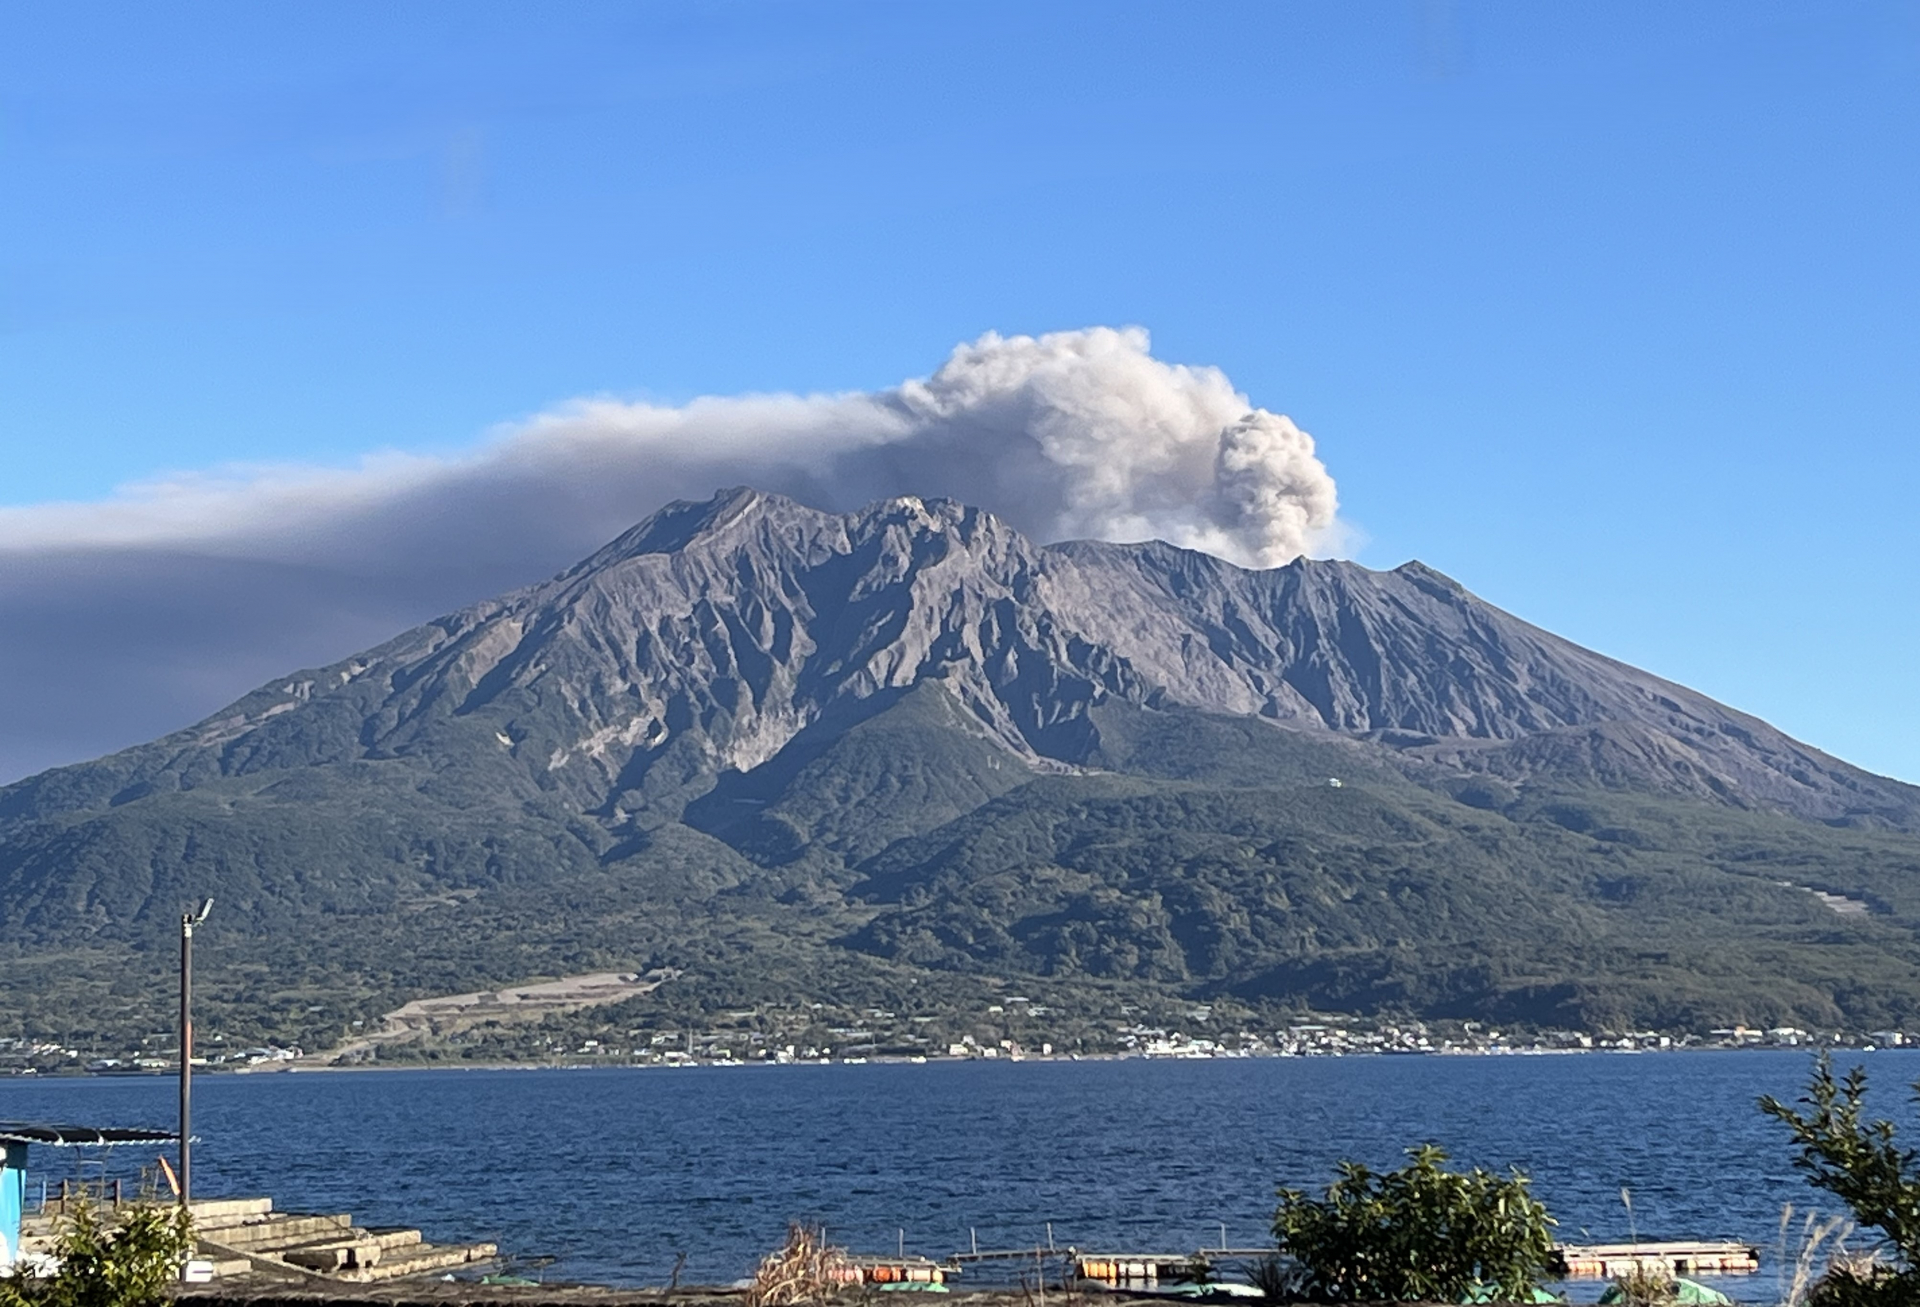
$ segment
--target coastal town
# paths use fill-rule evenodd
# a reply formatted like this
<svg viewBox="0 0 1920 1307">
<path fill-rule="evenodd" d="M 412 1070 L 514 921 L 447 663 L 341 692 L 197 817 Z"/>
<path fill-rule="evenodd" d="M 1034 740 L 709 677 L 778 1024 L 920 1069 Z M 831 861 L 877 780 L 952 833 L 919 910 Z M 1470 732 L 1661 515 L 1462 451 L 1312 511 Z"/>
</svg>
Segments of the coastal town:
<svg viewBox="0 0 1920 1307">
<path fill-rule="evenodd" d="M 782 1038 L 778 1033 L 738 1028 L 631 1031 L 626 1039 L 548 1040 L 535 1046 L 535 1055 L 480 1061 L 460 1059 L 466 1065 L 659 1066 L 723 1066 L 882 1062 L 1079 1060 L 1125 1058 L 1194 1060 L 1281 1057 L 1410 1056 L 1482 1056 L 1666 1052 L 1759 1049 L 1884 1049 L 1910 1046 L 1916 1038 L 1896 1029 L 1859 1032 L 1731 1026 L 1696 1035 L 1643 1031 L 1597 1032 L 1507 1029 L 1474 1022 L 1377 1021 L 1329 1014 L 1271 1029 L 1208 1030 L 1210 1011 L 1196 1008 L 1190 1025 L 1115 1024 L 1100 1038 L 1079 1037 L 1071 1044 L 1025 1034 L 994 1037 L 969 1033 L 941 1043 L 918 1031 L 933 1023 L 928 1017 L 899 1021 L 893 1012 L 870 1008 L 863 1023 L 820 1026 L 812 1039 Z M 112 1053 L 53 1041 L 0 1038 L 0 1076 L 169 1074 L 178 1066 L 178 1040 L 156 1033 L 146 1048 Z M 392 1056 L 354 1058 L 270 1044 L 228 1048 L 212 1040 L 193 1065 L 215 1073 L 447 1065 L 432 1049 L 400 1043 Z M 995 1018 L 1026 1001 L 1010 999 L 984 1015 Z M 1044 1017 L 1047 1010 L 1034 1004 L 1030 1015 Z"/>
</svg>

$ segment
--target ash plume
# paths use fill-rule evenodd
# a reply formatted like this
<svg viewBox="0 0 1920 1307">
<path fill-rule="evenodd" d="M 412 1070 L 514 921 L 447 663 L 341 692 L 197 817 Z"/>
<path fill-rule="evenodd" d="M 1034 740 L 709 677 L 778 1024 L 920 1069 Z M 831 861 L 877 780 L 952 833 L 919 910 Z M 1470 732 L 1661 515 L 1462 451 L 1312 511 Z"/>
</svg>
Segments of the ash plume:
<svg viewBox="0 0 1920 1307">
<path fill-rule="evenodd" d="M 1031 337 L 988 334 L 958 348 L 932 376 L 873 393 L 712 397 L 674 406 L 599 398 L 572 401 L 511 427 L 458 457 L 374 454 L 352 467 L 244 466 L 154 478 L 98 502 L 0 507 L 0 712 L 13 726 L 0 741 L 0 781 L 143 739 L 191 721 L 273 675 L 340 656 L 434 615 L 562 569 L 671 498 L 704 498 L 722 485 L 749 484 L 835 510 L 898 494 L 950 497 L 989 508 L 1034 538 L 1164 539 L 1259 568 L 1285 564 L 1337 531 L 1335 486 L 1306 434 L 1285 417 L 1252 406 L 1220 370 L 1158 361 L 1143 330 L 1097 328 Z"/>
</svg>

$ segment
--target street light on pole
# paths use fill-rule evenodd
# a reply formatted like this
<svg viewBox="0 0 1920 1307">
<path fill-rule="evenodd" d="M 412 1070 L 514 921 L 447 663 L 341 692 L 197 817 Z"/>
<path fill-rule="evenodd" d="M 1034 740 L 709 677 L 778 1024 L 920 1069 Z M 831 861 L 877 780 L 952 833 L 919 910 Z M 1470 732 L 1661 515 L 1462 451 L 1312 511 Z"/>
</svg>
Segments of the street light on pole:
<svg viewBox="0 0 1920 1307">
<path fill-rule="evenodd" d="M 210 897 L 204 901 L 197 914 L 190 912 L 183 914 L 181 921 L 179 1105 L 179 1198 L 182 1208 L 190 1204 L 191 1190 L 191 1071 L 193 1051 L 193 1030 L 191 1018 L 192 962 L 192 941 L 195 927 L 206 920 L 214 903 Z"/>
</svg>

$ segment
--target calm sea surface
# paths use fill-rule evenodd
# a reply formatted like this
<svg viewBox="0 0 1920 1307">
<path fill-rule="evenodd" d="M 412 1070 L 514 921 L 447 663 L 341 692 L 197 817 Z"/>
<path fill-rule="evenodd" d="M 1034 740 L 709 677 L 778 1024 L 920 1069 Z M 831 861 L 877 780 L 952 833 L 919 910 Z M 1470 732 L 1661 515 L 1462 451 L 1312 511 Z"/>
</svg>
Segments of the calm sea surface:
<svg viewBox="0 0 1920 1307">
<path fill-rule="evenodd" d="M 663 1283 L 682 1252 L 687 1283 L 737 1279 L 799 1217 L 825 1222 L 831 1239 L 859 1251 L 893 1251 L 903 1230 L 907 1248 L 938 1258 L 969 1247 L 1033 1247 L 1051 1227 L 1061 1247 L 1186 1251 L 1205 1245 L 1266 1243 L 1275 1185 L 1319 1187 L 1343 1156 L 1389 1167 L 1405 1144 L 1439 1141 L 1462 1163 L 1526 1169 L 1568 1238 L 1626 1239 L 1630 1228 L 1619 1190 L 1629 1187 L 1640 1238 L 1739 1238 L 1774 1246 L 1782 1204 L 1818 1205 L 1792 1164 L 1782 1129 L 1754 1110 L 1757 1095 L 1796 1096 L 1812 1063 L 1793 1051 L 1694 1054 L 1101 1062 L 209 1075 L 195 1080 L 196 1194 L 272 1195 L 284 1210 L 351 1211 L 361 1223 L 419 1225 L 431 1240 L 495 1239 L 507 1253 L 558 1256 L 549 1276 L 626 1284 Z M 167 1127 L 175 1108 L 170 1079 L 0 1080 L 0 1117 Z M 1909 1121 L 1903 1086 L 1920 1076 L 1920 1053 L 1903 1050 L 1866 1055 L 1881 1112 Z M 1744 1300 L 1771 1300 L 1772 1259 L 1759 1277 L 1721 1282 Z M 72 1170 L 68 1156 L 39 1149 L 31 1189 Z M 122 1151 L 114 1170 L 152 1159 Z"/>
</svg>

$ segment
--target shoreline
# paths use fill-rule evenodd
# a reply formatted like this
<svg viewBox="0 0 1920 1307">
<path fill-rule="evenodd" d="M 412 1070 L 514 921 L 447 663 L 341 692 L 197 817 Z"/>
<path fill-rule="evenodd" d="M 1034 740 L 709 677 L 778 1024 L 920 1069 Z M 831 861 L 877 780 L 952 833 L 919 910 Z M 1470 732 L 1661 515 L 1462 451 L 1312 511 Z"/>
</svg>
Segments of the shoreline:
<svg viewBox="0 0 1920 1307">
<path fill-rule="evenodd" d="M 195 1078 L 218 1077 L 421 1072 L 543 1072 L 731 1070 L 875 1066 L 923 1066 L 1103 1063 L 1122 1062 L 1163 1063 L 1318 1062 L 1342 1060 L 1467 1060 L 1580 1056 L 1637 1057 L 1641 1056 L 1852 1053 L 1861 1054 L 1910 1052 L 1920 1048 L 1883 1048 L 1871 1045 L 1715 1045 L 1642 1049 L 1527 1048 L 1417 1052 L 1351 1052 L 1316 1054 L 1253 1054 L 1226 1056 L 1193 1056 L 1122 1053 L 1031 1055 L 1018 1058 L 878 1057 L 851 1059 L 643 1062 L 414 1062 L 340 1065 L 328 1063 L 282 1063 L 245 1066 L 195 1066 Z M 99 1081 L 176 1079 L 177 1067 L 136 1071 L 0 1072 L 0 1081 Z"/>
</svg>

